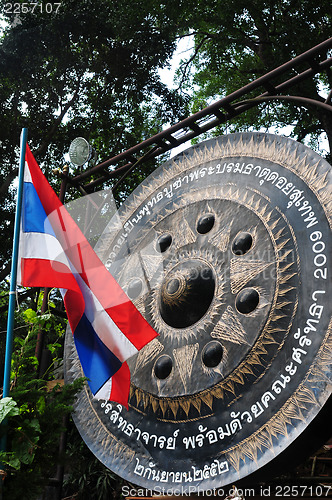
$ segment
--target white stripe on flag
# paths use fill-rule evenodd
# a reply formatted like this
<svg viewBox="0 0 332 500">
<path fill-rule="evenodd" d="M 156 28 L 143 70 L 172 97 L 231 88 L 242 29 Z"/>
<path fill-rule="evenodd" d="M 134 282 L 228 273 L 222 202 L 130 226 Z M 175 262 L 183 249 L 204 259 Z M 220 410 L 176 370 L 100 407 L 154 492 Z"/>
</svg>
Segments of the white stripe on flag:
<svg viewBox="0 0 332 500">
<path fill-rule="evenodd" d="M 103 307 L 90 288 L 88 287 L 79 274 L 73 272 L 84 297 L 85 303 L 85 314 L 92 325 L 95 331 L 101 340 L 113 353 L 122 363 L 133 355 L 137 354 L 138 350 L 130 341 L 118 327 Z"/>
<path fill-rule="evenodd" d="M 24 178 L 24 182 L 27 182 L 32 183 L 32 179 L 28 163 L 26 162 L 25 161 Z"/>
<path fill-rule="evenodd" d="M 70 274 L 70 265 L 61 245 L 54 235 L 46 233 L 26 232 L 28 233 L 21 232 L 21 237 L 20 246 L 21 250 L 20 254 L 20 258 L 30 259 L 42 259 L 59 262 L 66 265 L 68 267 L 68 271 Z"/>
<path fill-rule="evenodd" d="M 112 384 L 112 378 L 109 378 L 105 383 L 94 396 L 94 399 L 99 399 L 99 400 L 103 399 L 108 401 L 110 399 Z"/>
</svg>

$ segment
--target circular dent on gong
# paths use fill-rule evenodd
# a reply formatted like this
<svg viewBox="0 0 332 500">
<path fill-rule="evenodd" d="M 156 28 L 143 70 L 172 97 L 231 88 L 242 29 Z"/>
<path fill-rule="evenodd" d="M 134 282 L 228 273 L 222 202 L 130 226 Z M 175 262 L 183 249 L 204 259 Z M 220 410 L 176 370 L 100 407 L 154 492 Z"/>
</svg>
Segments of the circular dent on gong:
<svg viewBox="0 0 332 500">
<path fill-rule="evenodd" d="M 127 293 L 130 299 L 134 299 L 138 297 L 140 294 L 142 290 L 143 284 L 141 279 L 139 278 L 135 278 L 130 281 L 127 291 Z"/>
<path fill-rule="evenodd" d="M 162 253 L 166 251 L 170 246 L 172 242 L 172 238 L 171 234 L 167 233 L 160 236 L 157 241 L 156 247 L 157 251 L 161 252 Z"/>
<path fill-rule="evenodd" d="M 209 308 L 214 297 L 216 279 L 213 269 L 205 262 L 198 259 L 189 259 L 178 264 L 166 275 L 160 289 L 159 307 L 161 318 L 170 326 L 174 328 L 186 328 L 194 324 L 202 318 Z"/>
<path fill-rule="evenodd" d="M 248 232 L 240 232 L 234 239 L 232 245 L 232 252 L 236 255 L 243 255 L 249 251 L 252 246 L 253 240 L 252 235 Z"/>
<path fill-rule="evenodd" d="M 213 226 L 215 221 L 215 217 L 214 214 L 206 214 L 202 216 L 198 219 L 197 225 L 197 229 L 198 233 L 202 234 L 206 234 L 207 233 L 211 230 Z"/>
<path fill-rule="evenodd" d="M 223 356 L 223 348 L 219 341 L 210 341 L 204 348 L 202 354 L 202 360 L 205 366 L 209 368 L 213 368 L 217 366 L 221 361 Z"/>
<path fill-rule="evenodd" d="M 157 378 L 163 380 L 167 378 L 170 374 L 172 370 L 173 366 L 173 362 L 170 356 L 166 355 L 161 355 L 156 361 L 154 367 L 154 373 Z"/>
<path fill-rule="evenodd" d="M 239 312 L 243 314 L 248 314 L 255 310 L 259 302 L 259 293 L 253 288 L 245 288 L 239 292 L 236 298 L 236 307 Z"/>
</svg>

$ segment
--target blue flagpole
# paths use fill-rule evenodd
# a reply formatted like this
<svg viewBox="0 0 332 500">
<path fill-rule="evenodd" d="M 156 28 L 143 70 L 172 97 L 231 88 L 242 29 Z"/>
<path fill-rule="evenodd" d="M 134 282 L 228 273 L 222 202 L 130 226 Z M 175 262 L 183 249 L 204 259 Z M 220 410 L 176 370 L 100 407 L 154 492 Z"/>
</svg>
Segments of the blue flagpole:
<svg viewBox="0 0 332 500">
<path fill-rule="evenodd" d="M 6 344 L 3 390 L 3 398 L 8 397 L 9 393 L 10 385 L 11 366 L 13 342 L 14 319 L 16 291 L 17 271 L 20 229 L 23 192 L 24 177 L 25 157 L 28 129 L 23 127 L 21 135 L 20 153 L 19 176 L 19 181 L 17 195 L 16 211 L 14 229 L 13 247 L 11 273 L 9 299 Z"/>
</svg>

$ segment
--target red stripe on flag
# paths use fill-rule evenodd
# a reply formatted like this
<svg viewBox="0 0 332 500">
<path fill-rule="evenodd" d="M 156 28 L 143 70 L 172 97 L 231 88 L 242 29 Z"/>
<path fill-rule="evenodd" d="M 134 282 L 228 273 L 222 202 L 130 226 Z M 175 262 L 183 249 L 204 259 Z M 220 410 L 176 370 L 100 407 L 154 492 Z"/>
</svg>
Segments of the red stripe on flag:
<svg viewBox="0 0 332 500">
<path fill-rule="evenodd" d="M 22 286 L 36 287 L 40 286 L 41 280 L 44 284 L 42 285 L 46 287 L 65 288 L 71 289 L 81 293 L 76 280 L 72 273 L 65 264 L 55 261 L 51 261 L 46 259 L 30 258 L 22 258 Z"/>
<path fill-rule="evenodd" d="M 74 276 L 65 264 L 56 261 L 52 261 L 41 259 L 22 259 L 22 286 L 37 287 L 41 286 L 46 287 L 67 289 L 71 292 L 67 292 L 64 300 L 67 312 L 69 310 L 68 319 L 73 333 L 84 312 L 85 306 L 83 295 Z M 71 308 L 67 309 L 67 304 Z"/>
<path fill-rule="evenodd" d="M 81 292 L 78 294 L 69 289 L 65 294 L 64 299 L 64 303 L 67 314 L 68 319 L 73 335 L 75 332 L 76 328 L 82 317 L 85 309 L 85 302 L 83 296 Z"/>
<path fill-rule="evenodd" d="M 128 402 L 130 387 L 130 371 L 128 366 L 125 361 L 121 366 L 119 370 L 112 376 L 112 384 L 110 397 L 110 401 L 115 401 L 126 407 L 128 411 Z"/>
</svg>

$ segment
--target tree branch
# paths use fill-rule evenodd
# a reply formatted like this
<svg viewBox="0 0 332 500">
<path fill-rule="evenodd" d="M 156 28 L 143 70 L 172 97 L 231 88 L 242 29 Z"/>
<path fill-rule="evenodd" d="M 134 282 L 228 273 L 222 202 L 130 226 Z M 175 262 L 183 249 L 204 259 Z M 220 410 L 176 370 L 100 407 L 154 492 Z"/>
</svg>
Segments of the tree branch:
<svg viewBox="0 0 332 500">
<path fill-rule="evenodd" d="M 51 140 L 57 129 L 61 123 L 64 117 L 76 100 L 79 92 L 82 75 L 78 78 L 78 82 L 73 96 L 65 105 L 62 109 L 59 115 L 55 120 L 51 128 L 46 137 L 35 153 L 36 156 L 40 155 L 41 156 L 45 155 L 46 151 Z"/>
<path fill-rule="evenodd" d="M 17 177 L 18 173 L 18 168 L 16 168 L 10 172 L 7 176 L 3 182 L 0 187 L 0 196 L 6 195 L 8 191 L 10 185 L 14 178 Z"/>
<path fill-rule="evenodd" d="M 20 304 L 26 299 L 33 296 L 36 292 L 36 288 L 32 288 L 18 294 L 18 303 Z M 8 308 L 8 303 L 5 304 L 0 306 L 0 312 L 3 312 L 7 310 Z"/>
<path fill-rule="evenodd" d="M 1 282 L 10 274 L 11 268 L 11 262 L 8 262 L 5 266 L 0 272 L 0 282 Z"/>
<path fill-rule="evenodd" d="M 186 62 L 184 66 L 184 70 L 180 69 L 182 70 L 182 76 L 179 84 L 178 89 L 181 89 L 185 79 L 187 75 L 188 69 L 196 57 L 204 43 L 209 39 L 209 36 L 205 36 L 199 43 L 195 48 L 195 51 L 193 55 Z"/>
</svg>

